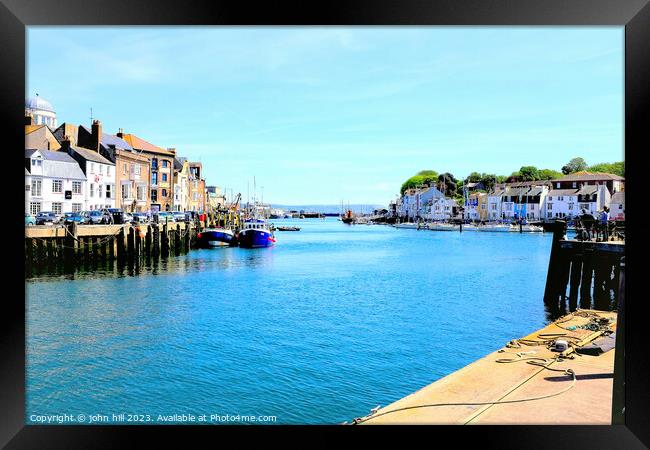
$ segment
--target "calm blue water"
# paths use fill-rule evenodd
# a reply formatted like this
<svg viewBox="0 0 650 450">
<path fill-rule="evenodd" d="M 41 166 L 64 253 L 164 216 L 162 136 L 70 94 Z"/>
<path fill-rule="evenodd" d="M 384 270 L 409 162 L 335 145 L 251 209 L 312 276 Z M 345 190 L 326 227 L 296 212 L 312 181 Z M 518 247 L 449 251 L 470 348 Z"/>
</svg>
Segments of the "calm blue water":
<svg viewBox="0 0 650 450">
<path fill-rule="evenodd" d="M 112 267 L 100 272 L 63 277 L 45 277 L 27 280 L 27 423 L 32 414 L 209 414 L 276 415 L 278 423 L 332 424 L 367 414 L 372 407 L 388 404 L 548 323 L 542 301 L 552 235 L 538 234 L 416 231 L 383 226 L 347 226 L 331 217 L 325 221 L 317 219 L 274 221 L 303 227 L 300 232 L 276 232 L 278 246 L 268 249 L 221 248 L 192 251 L 136 273 Z"/>
</svg>

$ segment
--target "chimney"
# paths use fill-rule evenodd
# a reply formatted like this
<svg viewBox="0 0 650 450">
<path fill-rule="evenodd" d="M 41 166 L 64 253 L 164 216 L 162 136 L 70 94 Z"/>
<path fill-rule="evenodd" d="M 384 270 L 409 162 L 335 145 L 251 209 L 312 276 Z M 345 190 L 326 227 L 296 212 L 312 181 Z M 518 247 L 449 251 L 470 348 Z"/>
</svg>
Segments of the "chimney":
<svg viewBox="0 0 650 450">
<path fill-rule="evenodd" d="M 94 120 L 92 124 L 91 140 L 90 144 L 90 148 L 94 150 L 99 153 L 101 140 L 102 131 L 101 122 L 98 120 Z"/>
<path fill-rule="evenodd" d="M 71 153 L 71 143 L 70 139 L 68 135 L 64 135 L 63 139 L 60 142 L 61 146 L 60 151 L 68 153 L 68 154 Z"/>
<path fill-rule="evenodd" d="M 117 133 L 116 136 L 120 138 L 123 138 L 123 129 L 121 128 L 119 128 Z"/>
</svg>

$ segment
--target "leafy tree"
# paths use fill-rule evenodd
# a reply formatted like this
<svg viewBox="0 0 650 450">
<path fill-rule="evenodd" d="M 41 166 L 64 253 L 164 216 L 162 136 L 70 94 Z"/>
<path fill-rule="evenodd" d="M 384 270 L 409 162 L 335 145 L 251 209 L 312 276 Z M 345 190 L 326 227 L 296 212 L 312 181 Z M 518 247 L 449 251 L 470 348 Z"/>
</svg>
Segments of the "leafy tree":
<svg viewBox="0 0 650 450">
<path fill-rule="evenodd" d="M 539 179 L 539 170 L 534 166 L 524 166 L 520 168 L 519 173 L 522 181 L 534 181 Z"/>
<path fill-rule="evenodd" d="M 419 172 L 415 175 L 411 177 L 402 184 L 401 189 L 402 196 L 407 189 L 417 188 L 426 186 L 435 185 L 438 175 L 436 171 L 430 170 L 424 170 Z"/>
<path fill-rule="evenodd" d="M 576 172 L 586 170 L 588 166 L 586 162 L 583 158 L 579 157 L 575 157 L 570 160 L 566 165 L 561 168 L 562 173 L 566 175 Z"/>
<path fill-rule="evenodd" d="M 539 172 L 539 180 L 550 180 L 560 178 L 564 175 L 562 173 L 551 169 L 540 169 Z"/>
<path fill-rule="evenodd" d="M 620 162 L 608 163 L 600 163 L 589 167 L 587 170 L 591 172 L 598 172 L 614 174 L 624 177 L 624 162 Z"/>
<path fill-rule="evenodd" d="M 454 197 L 456 194 L 459 182 L 451 173 L 446 172 L 438 176 L 437 188 L 447 196 Z"/>
</svg>

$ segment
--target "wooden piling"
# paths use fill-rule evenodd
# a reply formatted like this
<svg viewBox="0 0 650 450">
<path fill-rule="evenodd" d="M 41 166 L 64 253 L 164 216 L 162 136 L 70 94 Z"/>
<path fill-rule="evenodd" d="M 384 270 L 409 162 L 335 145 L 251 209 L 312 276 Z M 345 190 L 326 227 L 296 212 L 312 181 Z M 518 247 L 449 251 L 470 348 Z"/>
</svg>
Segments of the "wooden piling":
<svg viewBox="0 0 650 450">
<path fill-rule="evenodd" d="M 544 298 L 544 302 L 548 304 L 557 304 L 561 290 L 561 279 L 562 277 L 561 270 L 565 269 L 568 261 L 563 252 L 560 243 L 565 234 L 567 224 L 563 221 L 556 221 L 553 225 L 553 237 L 548 269 Z M 565 283 L 563 295 L 567 289 Z"/>
</svg>

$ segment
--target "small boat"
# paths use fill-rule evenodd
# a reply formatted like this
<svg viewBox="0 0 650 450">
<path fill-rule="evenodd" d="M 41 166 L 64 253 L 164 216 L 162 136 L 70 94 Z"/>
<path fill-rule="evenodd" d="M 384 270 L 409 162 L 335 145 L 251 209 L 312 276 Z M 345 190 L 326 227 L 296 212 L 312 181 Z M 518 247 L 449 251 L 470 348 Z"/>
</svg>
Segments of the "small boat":
<svg viewBox="0 0 650 450">
<path fill-rule="evenodd" d="M 418 224 L 416 223 L 412 223 L 407 222 L 403 223 L 399 223 L 392 225 L 396 228 L 418 229 Z"/>
<path fill-rule="evenodd" d="M 513 232 L 542 232 L 544 231 L 543 227 L 535 225 L 525 224 L 527 225 L 521 225 L 521 229 L 520 231 L 520 226 L 517 224 L 512 224 L 510 227 L 510 231 Z"/>
<path fill-rule="evenodd" d="M 350 224 L 354 223 L 354 218 L 353 214 L 351 210 L 347 210 L 343 217 L 341 217 L 341 220 L 343 223 Z"/>
<path fill-rule="evenodd" d="M 453 231 L 458 230 L 458 226 L 448 223 L 429 223 L 427 226 L 428 229 L 432 231 Z"/>
<path fill-rule="evenodd" d="M 269 247 L 274 245 L 276 241 L 267 221 L 263 219 L 248 219 L 244 221 L 243 227 L 239 232 L 237 238 L 240 247 L 247 248 L 256 248 Z"/>
<path fill-rule="evenodd" d="M 236 245 L 236 241 L 235 236 L 232 230 L 223 228 L 208 228 L 197 234 L 199 246 L 204 247 L 215 247 Z"/>
<path fill-rule="evenodd" d="M 472 224 L 463 224 L 462 227 L 462 231 L 478 231 L 479 229 L 480 228 L 476 225 Z"/>
<path fill-rule="evenodd" d="M 486 224 L 478 227 L 479 232 L 480 231 L 487 232 L 509 232 L 510 230 L 510 225 L 504 224 Z"/>
<path fill-rule="evenodd" d="M 292 226 L 281 226 L 276 228 L 279 231 L 300 231 L 300 227 Z"/>
</svg>

